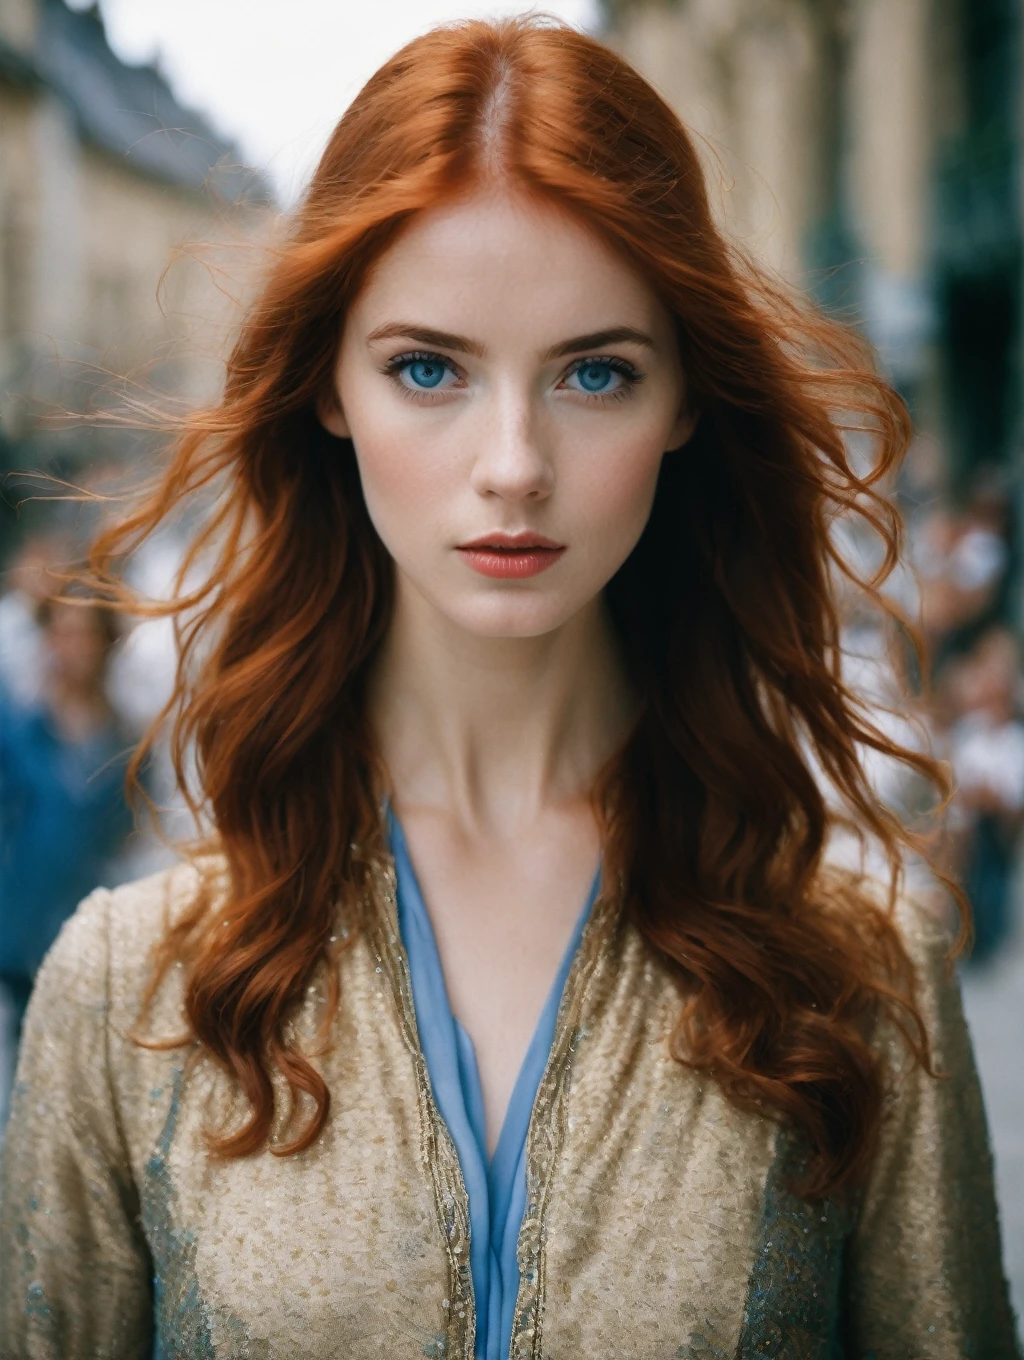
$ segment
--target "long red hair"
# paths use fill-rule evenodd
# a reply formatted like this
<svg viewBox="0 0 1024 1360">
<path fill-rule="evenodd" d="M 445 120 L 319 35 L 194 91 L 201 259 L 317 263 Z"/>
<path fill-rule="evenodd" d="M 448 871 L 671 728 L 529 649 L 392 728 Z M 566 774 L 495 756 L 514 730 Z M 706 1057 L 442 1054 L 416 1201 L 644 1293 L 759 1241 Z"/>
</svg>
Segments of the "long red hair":
<svg viewBox="0 0 1024 1360">
<path fill-rule="evenodd" d="M 785 291 L 734 251 L 713 222 L 698 156 L 678 117 L 634 70 L 600 43 L 547 19 L 441 27 L 407 45 L 368 82 L 339 123 L 230 355 L 222 400 L 188 418 L 159 483 L 131 516 L 99 537 L 91 552 L 94 577 L 114 584 L 119 559 L 191 498 L 211 503 L 184 570 L 206 562 L 203 586 L 162 605 L 125 599 L 135 611 L 179 615 L 181 648 L 172 740 L 180 778 L 194 749 L 201 794 L 229 869 L 229 906 L 214 930 L 201 903 L 167 937 L 153 984 L 173 957 L 187 962 L 187 1019 L 198 1042 L 236 1078 L 251 1107 L 243 1128 L 212 1143 L 225 1156 L 265 1149 L 275 1119 L 274 1068 L 312 1101 L 313 1117 L 282 1153 L 309 1147 L 329 1115 L 329 1093 L 318 1069 L 285 1027 L 315 968 L 329 960 L 338 902 L 357 901 L 364 882 L 361 849 L 379 837 L 379 776 L 361 691 L 369 662 L 389 623 L 392 565 L 367 516 L 351 444 L 328 434 L 317 420 L 317 400 L 329 389 L 346 310 L 370 267 L 413 216 L 487 179 L 572 212 L 640 269 L 676 318 L 685 374 L 702 417 L 685 455 L 666 459 L 648 527 L 607 593 L 644 701 L 641 719 L 593 795 L 603 821 L 606 862 L 625 884 L 626 907 L 640 932 L 681 980 L 681 1012 L 672 1045 L 680 1061 L 711 1074 L 737 1104 L 776 1112 L 800 1132 L 808 1149 L 804 1193 L 833 1192 L 862 1178 L 880 1125 L 883 1076 L 866 1031 L 881 1010 L 902 1027 L 922 1063 L 928 1042 L 915 1007 L 913 972 L 888 908 L 864 883 L 826 868 L 823 852 L 837 817 L 822 791 L 822 771 L 848 814 L 887 854 L 895 878 L 912 836 L 872 793 L 859 758 L 864 746 L 910 763 L 933 780 L 938 769 L 881 733 L 841 679 L 836 578 L 852 581 L 874 601 L 900 550 L 900 518 L 881 490 L 908 443 L 908 417 L 899 396 L 875 373 L 863 341 Z M 857 515 L 879 536 L 884 560 L 873 580 L 859 582 L 836 548 L 836 517 Z M 876 454 L 868 473 L 852 466 L 846 431 L 867 431 Z"/>
</svg>

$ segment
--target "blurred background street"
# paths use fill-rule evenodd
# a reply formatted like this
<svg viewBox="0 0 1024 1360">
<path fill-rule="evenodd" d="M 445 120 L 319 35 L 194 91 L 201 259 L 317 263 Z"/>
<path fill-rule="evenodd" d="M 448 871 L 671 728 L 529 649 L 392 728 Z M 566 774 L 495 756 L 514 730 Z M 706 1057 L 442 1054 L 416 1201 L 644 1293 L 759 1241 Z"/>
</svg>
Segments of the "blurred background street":
<svg viewBox="0 0 1024 1360">
<path fill-rule="evenodd" d="M 163 457 L 160 435 L 117 421 L 127 404 L 185 408 L 216 391 L 223 345 L 246 294 L 246 278 L 311 169 L 331 127 L 366 77 L 403 42 L 444 19 L 527 10 L 528 5 L 446 0 L 388 0 L 366 7 L 324 0 L 99 0 L 0 0 L 0 1035 L 0 1129 L 19 1019 L 38 962 L 64 917 L 96 882 L 116 883 L 160 867 L 172 854 L 145 823 L 134 831 L 119 790 L 125 755 L 170 695 L 176 643 L 168 625 L 149 621 L 112 628 L 104 611 L 60 604 L 54 572 L 77 562 L 106 507 L 98 497 L 137 481 Z M 865 332 L 914 414 L 915 437 L 895 491 L 907 521 L 907 553 L 890 592 L 923 629 L 933 662 L 933 684 L 912 712 L 885 716 L 909 742 L 925 743 L 950 763 L 958 786 L 942 842 L 942 862 L 963 881 L 976 915 L 975 949 L 960 971 L 993 1129 L 1007 1262 L 1019 1315 L 1024 1309 L 1024 913 L 1024 402 L 1024 174 L 1022 0 L 566 0 L 541 6 L 599 35 L 637 65 L 699 136 L 716 208 L 741 247 Z M 847 633 L 850 680 L 883 705 L 895 681 L 877 619 L 851 610 Z M 129 562 L 132 582 L 153 597 L 171 591 L 190 526 L 180 522 Z M 145 774 L 170 836 L 189 833 L 164 750 Z M 871 770 L 885 799 L 911 817 L 924 810 L 924 791 L 896 770 Z M 62 499 L 28 473 L 43 473 L 98 494 L 91 503 Z M 845 549 L 866 566 L 876 547 L 852 534 Z"/>
</svg>

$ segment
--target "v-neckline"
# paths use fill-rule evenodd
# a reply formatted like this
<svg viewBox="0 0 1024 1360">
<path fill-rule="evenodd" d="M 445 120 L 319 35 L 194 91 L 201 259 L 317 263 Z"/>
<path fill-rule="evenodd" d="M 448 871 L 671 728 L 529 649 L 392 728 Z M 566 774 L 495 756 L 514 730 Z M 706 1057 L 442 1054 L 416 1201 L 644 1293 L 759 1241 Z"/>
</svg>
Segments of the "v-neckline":
<svg viewBox="0 0 1024 1360">
<path fill-rule="evenodd" d="M 522 1233 L 527 1222 L 527 1150 L 533 1112 L 555 1057 L 563 1008 L 569 1001 L 568 985 L 601 895 L 602 868 L 599 864 L 592 888 L 569 941 L 521 1065 L 503 1120 L 493 1158 L 487 1159 L 483 1100 L 474 1046 L 451 1011 L 437 943 L 401 825 L 386 799 L 383 806 L 390 862 L 396 934 L 389 943 L 402 951 L 407 976 L 405 1022 L 412 1022 L 436 1116 L 449 1138 L 465 1197 L 465 1221 L 475 1323 L 474 1360 L 506 1360 L 522 1283 L 519 1268 Z M 455 1224 L 446 1222 L 445 1231 L 450 1241 Z M 459 1298 L 464 1296 L 465 1283 L 457 1285 Z M 457 1241 L 451 1249 L 458 1254 L 463 1244 Z"/>
<path fill-rule="evenodd" d="M 460 1066 L 469 1078 L 470 1092 L 467 1104 L 474 1135 L 491 1189 L 506 1178 L 501 1171 L 511 1173 L 526 1134 L 536 1090 L 547 1062 L 558 1006 L 585 928 L 600 889 L 601 869 L 600 861 L 586 899 L 568 941 L 525 1050 L 503 1117 L 493 1154 L 486 1153 L 486 1129 L 478 1061 L 473 1040 L 452 1010 L 436 935 L 402 825 L 389 802 L 386 806 L 388 837 L 395 866 L 400 933 L 409 959 L 415 1009 L 418 990 L 423 1004 L 424 993 L 443 1003 L 454 1030 Z M 419 934 L 418 949 L 410 950 L 405 925 L 413 925 Z M 532 1085 L 531 1099 L 525 1099 Z M 544 1044 L 545 1030 L 551 1029 Z M 422 984 L 417 988 L 417 974 Z"/>
</svg>

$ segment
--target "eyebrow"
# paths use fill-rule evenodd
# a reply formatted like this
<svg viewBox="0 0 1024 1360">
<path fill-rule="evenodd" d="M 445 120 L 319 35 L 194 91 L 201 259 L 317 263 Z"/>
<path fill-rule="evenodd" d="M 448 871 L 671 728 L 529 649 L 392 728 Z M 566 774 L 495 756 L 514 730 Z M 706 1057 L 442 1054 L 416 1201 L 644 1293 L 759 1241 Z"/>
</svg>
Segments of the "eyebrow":
<svg viewBox="0 0 1024 1360">
<path fill-rule="evenodd" d="M 396 322 L 381 326 L 368 335 L 367 342 L 372 344 L 386 339 L 405 338 L 427 345 L 468 354 L 483 358 L 487 349 L 479 342 L 456 334 L 405 322 Z M 542 356 L 543 362 L 581 352 L 597 350 L 610 345 L 625 343 L 633 343 L 649 349 L 654 349 L 654 341 L 645 333 L 631 326 L 617 326 L 574 337 L 549 348 Z"/>
</svg>

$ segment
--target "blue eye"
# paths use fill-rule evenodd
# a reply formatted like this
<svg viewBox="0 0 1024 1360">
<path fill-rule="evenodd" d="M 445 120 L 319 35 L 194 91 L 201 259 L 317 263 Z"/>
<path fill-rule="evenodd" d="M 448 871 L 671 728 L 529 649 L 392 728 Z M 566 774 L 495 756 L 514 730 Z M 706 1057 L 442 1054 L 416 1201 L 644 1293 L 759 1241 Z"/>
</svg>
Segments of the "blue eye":
<svg viewBox="0 0 1024 1360">
<path fill-rule="evenodd" d="M 643 377 L 631 364 L 620 358 L 610 356 L 585 358 L 577 361 L 563 380 L 569 385 L 569 389 L 589 396 L 619 398 L 628 396 Z"/>
<path fill-rule="evenodd" d="M 586 391 L 595 393 L 605 391 L 611 383 L 615 375 L 610 366 L 604 363 L 596 362 L 588 362 L 575 371 L 582 388 Z"/>
<path fill-rule="evenodd" d="M 443 379 L 446 370 L 445 366 L 437 360 L 429 359 L 420 359 L 407 363 L 403 367 L 413 382 L 418 386 L 425 389 L 431 389 L 437 387 Z"/>
<path fill-rule="evenodd" d="M 425 351 L 415 351 L 396 356 L 387 362 L 380 371 L 395 382 L 402 392 L 413 397 L 423 394 L 445 391 L 458 381 L 459 376 L 452 363 L 442 355 Z"/>
</svg>

